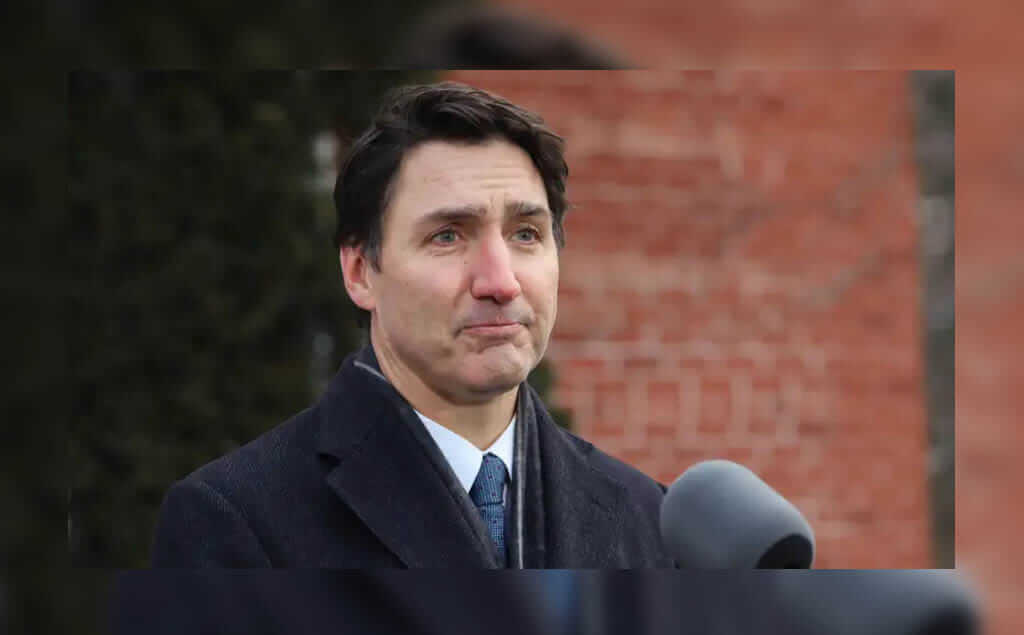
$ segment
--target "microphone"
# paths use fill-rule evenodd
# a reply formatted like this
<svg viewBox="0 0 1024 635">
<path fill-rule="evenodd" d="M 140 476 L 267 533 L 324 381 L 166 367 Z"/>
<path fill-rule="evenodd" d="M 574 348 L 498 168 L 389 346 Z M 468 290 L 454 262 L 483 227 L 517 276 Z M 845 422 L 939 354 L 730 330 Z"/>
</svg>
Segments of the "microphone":
<svg viewBox="0 0 1024 635">
<path fill-rule="evenodd" d="M 663 543 L 681 568 L 810 569 L 814 555 L 814 537 L 811 528 L 799 510 L 747 468 L 727 460 L 711 460 L 698 463 L 686 470 L 668 489 L 660 508 L 660 526 Z"/>
</svg>

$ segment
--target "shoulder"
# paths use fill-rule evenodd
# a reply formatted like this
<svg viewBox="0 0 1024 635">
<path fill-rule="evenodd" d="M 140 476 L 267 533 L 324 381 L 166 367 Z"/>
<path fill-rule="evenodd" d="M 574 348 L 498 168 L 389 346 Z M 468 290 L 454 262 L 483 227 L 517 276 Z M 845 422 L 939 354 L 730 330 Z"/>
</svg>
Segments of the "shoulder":
<svg viewBox="0 0 1024 635">
<path fill-rule="evenodd" d="M 229 498 L 250 493 L 268 492 L 267 487 L 276 489 L 293 474 L 304 471 L 315 455 L 318 423 L 317 407 L 312 407 L 301 412 L 245 444 L 197 469 L 183 479 L 183 483 L 202 484 Z"/>
<path fill-rule="evenodd" d="M 603 517 L 608 521 L 596 530 L 612 556 L 602 565 L 628 568 L 671 567 L 672 563 L 663 548 L 660 529 L 660 512 L 665 490 L 659 483 L 636 468 L 612 456 L 566 430 L 558 428 L 556 433 L 558 441 L 551 443 L 563 456 L 550 458 L 543 462 L 548 466 L 561 463 L 560 467 L 555 469 L 556 478 L 568 477 L 569 486 L 553 484 L 562 495 L 577 498 L 580 493 L 576 489 L 581 487 L 598 496 L 590 496 L 604 511 L 595 515 L 595 519 Z M 570 475 L 567 469 L 578 473 Z"/>
<path fill-rule="evenodd" d="M 557 428 L 557 432 L 571 448 L 581 456 L 591 468 L 616 482 L 625 489 L 630 501 L 646 510 L 660 510 L 660 506 L 666 487 L 636 468 L 606 453 L 589 442 L 562 428 Z"/>
<path fill-rule="evenodd" d="M 270 562 L 266 540 L 270 535 L 269 518 L 287 513 L 288 503 L 308 492 L 308 459 L 302 449 L 311 435 L 308 428 L 316 423 L 313 412 L 307 410 L 272 429 L 256 439 L 201 467 L 171 486 L 164 497 L 157 522 L 152 548 L 152 565 L 159 567 L 190 567 L 223 566 L 236 567 L 267 566 Z"/>
</svg>

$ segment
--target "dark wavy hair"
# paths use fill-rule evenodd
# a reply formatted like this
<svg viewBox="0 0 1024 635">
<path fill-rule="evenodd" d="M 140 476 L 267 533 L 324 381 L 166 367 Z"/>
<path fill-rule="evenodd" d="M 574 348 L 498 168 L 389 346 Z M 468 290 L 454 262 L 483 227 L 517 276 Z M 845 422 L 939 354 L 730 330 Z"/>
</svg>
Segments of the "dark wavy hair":
<svg viewBox="0 0 1024 635">
<path fill-rule="evenodd" d="M 379 271 L 383 213 L 391 199 L 396 174 L 404 155 L 417 145 L 430 140 L 440 140 L 464 143 L 482 143 L 495 138 L 504 139 L 522 148 L 531 158 L 543 181 L 553 219 L 553 234 L 559 249 L 565 245 L 563 219 L 568 207 L 566 188 L 568 168 L 564 158 L 565 141 L 550 129 L 539 116 L 491 93 L 456 82 L 442 82 L 436 84 L 404 86 L 392 90 L 367 129 L 351 145 L 337 177 L 334 193 L 337 223 L 334 239 L 335 247 L 359 246 L 374 270 Z M 359 321 L 362 326 L 368 323 L 369 314 L 359 309 Z"/>
</svg>

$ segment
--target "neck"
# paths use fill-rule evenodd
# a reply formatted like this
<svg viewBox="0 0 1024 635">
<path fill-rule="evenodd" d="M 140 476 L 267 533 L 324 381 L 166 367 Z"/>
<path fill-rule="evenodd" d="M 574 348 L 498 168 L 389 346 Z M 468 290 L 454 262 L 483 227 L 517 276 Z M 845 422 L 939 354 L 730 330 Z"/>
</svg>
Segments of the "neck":
<svg viewBox="0 0 1024 635">
<path fill-rule="evenodd" d="M 466 439 L 481 450 L 486 449 L 504 432 L 515 413 L 518 391 L 518 387 L 482 402 L 460 402 L 433 389 L 414 372 L 405 365 L 385 346 L 380 346 L 372 330 L 370 338 L 382 372 L 403 397 L 420 413 Z"/>
</svg>

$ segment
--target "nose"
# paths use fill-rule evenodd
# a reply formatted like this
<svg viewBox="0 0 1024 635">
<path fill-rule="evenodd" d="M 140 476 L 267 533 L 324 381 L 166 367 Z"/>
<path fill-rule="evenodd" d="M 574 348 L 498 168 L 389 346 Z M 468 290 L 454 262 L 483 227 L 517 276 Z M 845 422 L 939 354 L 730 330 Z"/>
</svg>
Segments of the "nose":
<svg viewBox="0 0 1024 635">
<path fill-rule="evenodd" d="M 475 299 L 490 299 L 499 304 L 507 304 L 521 294 L 521 287 L 513 270 L 512 255 L 504 239 L 499 236 L 490 236 L 478 242 L 478 246 L 471 258 L 471 293 Z"/>
</svg>

